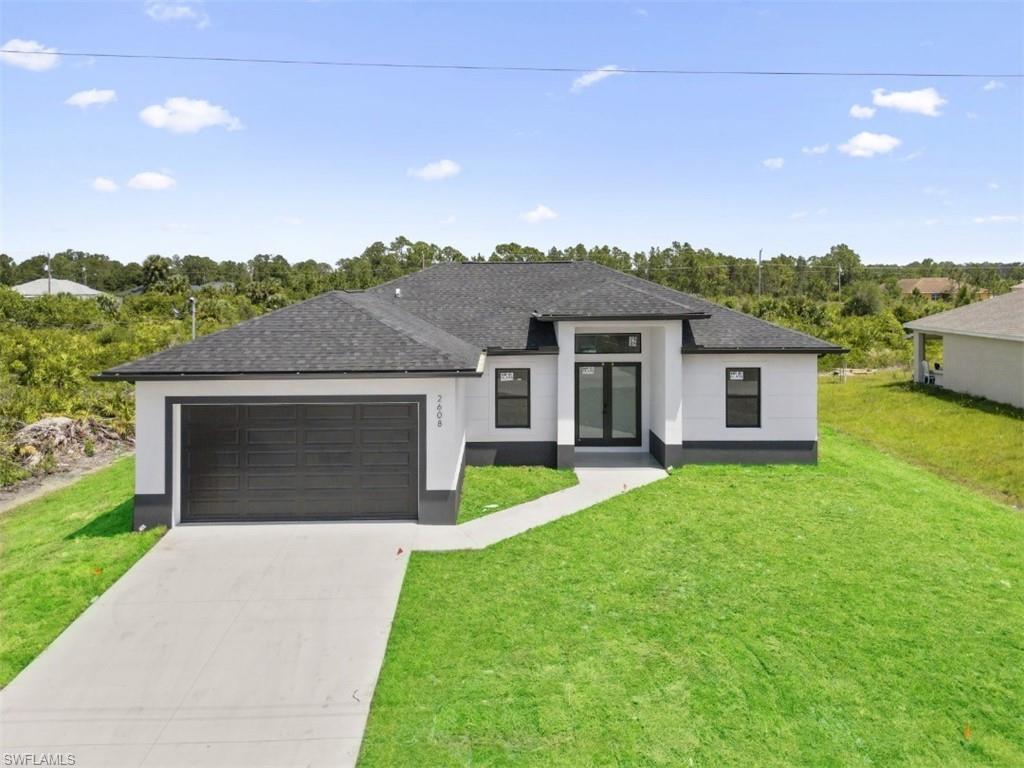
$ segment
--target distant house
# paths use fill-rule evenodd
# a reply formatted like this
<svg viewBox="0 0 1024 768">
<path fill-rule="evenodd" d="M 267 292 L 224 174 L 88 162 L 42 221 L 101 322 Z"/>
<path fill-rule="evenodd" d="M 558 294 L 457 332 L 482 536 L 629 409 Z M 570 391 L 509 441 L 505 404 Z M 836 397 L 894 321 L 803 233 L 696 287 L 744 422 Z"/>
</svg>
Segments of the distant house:
<svg viewBox="0 0 1024 768">
<path fill-rule="evenodd" d="M 103 293 L 86 285 L 70 280 L 44 277 L 14 286 L 13 290 L 27 298 L 35 298 L 47 295 L 68 294 L 80 298 L 96 298 Z"/>
<path fill-rule="evenodd" d="M 1013 291 L 982 302 L 975 303 L 906 323 L 904 327 L 913 332 L 914 344 L 914 379 L 920 383 L 933 383 L 945 388 L 1024 408 L 1024 291 Z M 943 360 L 941 369 L 930 366 L 924 355 L 926 338 L 941 338 L 943 343 Z"/>
<path fill-rule="evenodd" d="M 915 290 L 925 297 L 934 300 L 946 299 L 953 295 L 960 287 L 956 281 L 945 277 L 923 277 L 921 278 L 910 278 L 897 280 L 897 284 L 902 294 L 906 296 L 913 294 Z"/>
</svg>

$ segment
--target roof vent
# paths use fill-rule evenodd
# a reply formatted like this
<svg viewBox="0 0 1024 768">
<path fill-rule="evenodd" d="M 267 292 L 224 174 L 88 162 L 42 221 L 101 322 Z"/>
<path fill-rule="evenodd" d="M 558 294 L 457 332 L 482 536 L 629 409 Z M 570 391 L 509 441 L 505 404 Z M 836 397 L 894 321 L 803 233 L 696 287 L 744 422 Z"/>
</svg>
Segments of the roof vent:
<svg viewBox="0 0 1024 768">
<path fill-rule="evenodd" d="M 396 299 L 400 299 L 401 297 L 401 288 L 396 287 L 394 290 L 394 298 Z"/>
</svg>

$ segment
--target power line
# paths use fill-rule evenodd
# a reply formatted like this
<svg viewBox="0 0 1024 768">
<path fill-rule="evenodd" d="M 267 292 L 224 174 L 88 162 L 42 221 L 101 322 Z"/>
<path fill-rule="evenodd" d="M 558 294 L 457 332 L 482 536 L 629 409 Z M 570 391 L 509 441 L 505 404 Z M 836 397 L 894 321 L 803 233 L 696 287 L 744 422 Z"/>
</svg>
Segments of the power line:
<svg viewBox="0 0 1024 768">
<path fill-rule="evenodd" d="M 595 67 L 469 64 L 333 60 L 215 56 L 65 51 L 19 51 L 0 49 L 0 53 L 31 55 L 142 60 L 312 66 L 347 68 L 414 70 L 431 70 L 583 74 L 595 71 Z M 914 72 L 817 70 L 776 70 L 653 68 L 615 68 L 614 73 L 637 75 L 822 77 L 871 77 L 1016 79 L 1024 77 L 1021 73 Z"/>
</svg>

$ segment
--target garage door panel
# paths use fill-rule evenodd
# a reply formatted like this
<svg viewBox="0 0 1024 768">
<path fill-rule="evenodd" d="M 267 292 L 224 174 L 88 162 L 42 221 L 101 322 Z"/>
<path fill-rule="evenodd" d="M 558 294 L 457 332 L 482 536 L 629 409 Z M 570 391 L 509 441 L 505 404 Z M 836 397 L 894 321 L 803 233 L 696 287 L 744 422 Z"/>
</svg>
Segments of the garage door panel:
<svg viewBox="0 0 1024 768">
<path fill-rule="evenodd" d="M 355 403 L 184 405 L 182 414 L 183 434 L 182 522 L 269 521 L 369 519 L 415 519 L 418 493 L 418 406 L 414 403 Z"/>
</svg>

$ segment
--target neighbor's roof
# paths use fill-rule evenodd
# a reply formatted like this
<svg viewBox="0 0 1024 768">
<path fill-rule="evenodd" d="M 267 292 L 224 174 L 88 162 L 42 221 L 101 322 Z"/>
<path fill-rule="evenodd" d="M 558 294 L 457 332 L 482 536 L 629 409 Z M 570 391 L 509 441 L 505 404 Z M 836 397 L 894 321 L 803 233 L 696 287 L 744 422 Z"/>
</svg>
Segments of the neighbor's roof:
<svg viewBox="0 0 1024 768">
<path fill-rule="evenodd" d="M 897 284 L 902 293 L 908 294 L 912 293 L 916 289 L 923 295 L 952 293 L 958 289 L 959 285 L 956 281 L 946 277 L 923 277 L 919 278 L 909 278 L 897 280 Z"/>
<path fill-rule="evenodd" d="M 306 374 L 411 373 L 476 373 L 480 361 L 481 349 L 440 330 L 398 306 L 363 294 L 335 291 L 288 306 L 230 328 L 105 371 L 98 378 L 131 380 L 175 377 L 187 375 L 212 376 Z"/>
<path fill-rule="evenodd" d="M 1024 291 L 1012 291 L 1002 295 L 944 312 L 924 317 L 905 324 L 905 328 L 924 332 L 957 334 L 1020 341 L 1024 341 Z"/>
<path fill-rule="evenodd" d="M 13 286 L 13 290 L 26 297 L 33 298 L 50 294 L 69 294 L 80 297 L 94 297 L 102 295 L 101 291 L 93 289 L 88 286 L 74 281 L 55 278 L 49 280 L 44 277 Z"/>
<path fill-rule="evenodd" d="M 476 371 L 481 352 L 552 353 L 559 351 L 553 320 L 670 319 L 684 322 L 683 352 L 841 352 L 840 347 L 591 262 L 471 263 L 440 264 L 360 293 L 334 292 L 301 302 L 218 333 L 109 370 L 99 377 L 125 379 L 193 375 L 343 374 L 365 372 L 413 373 L 417 372 L 464 373 Z"/>
</svg>

